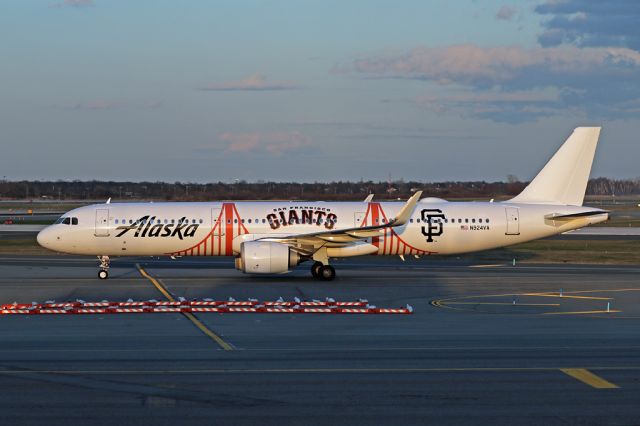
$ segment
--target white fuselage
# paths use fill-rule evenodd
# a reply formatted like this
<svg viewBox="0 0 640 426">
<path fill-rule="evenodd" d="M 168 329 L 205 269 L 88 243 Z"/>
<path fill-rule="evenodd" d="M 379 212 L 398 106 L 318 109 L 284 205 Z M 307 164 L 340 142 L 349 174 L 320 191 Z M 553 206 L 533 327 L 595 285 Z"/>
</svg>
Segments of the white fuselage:
<svg viewBox="0 0 640 426">
<path fill-rule="evenodd" d="M 38 236 L 39 243 L 52 250 L 73 254 L 109 256 L 156 255 L 187 256 L 238 256 L 242 242 L 247 241 L 317 233 L 323 231 L 382 225 L 395 216 L 403 206 L 404 202 L 323 202 L 281 201 L 277 202 L 223 202 L 115 203 L 85 206 L 68 212 L 63 217 L 70 217 L 69 224 L 57 223 L 44 229 Z M 378 237 L 371 237 L 358 244 L 348 247 L 343 243 L 327 240 L 328 257 L 342 257 L 366 254 L 389 255 L 420 255 L 465 253 L 512 245 L 557 234 L 607 220 L 608 212 L 559 221 L 551 219 L 553 215 L 577 214 L 598 209 L 565 205 L 479 202 L 449 202 L 439 199 L 426 198 L 418 203 L 409 221 L 403 226 L 385 228 Z"/>
</svg>

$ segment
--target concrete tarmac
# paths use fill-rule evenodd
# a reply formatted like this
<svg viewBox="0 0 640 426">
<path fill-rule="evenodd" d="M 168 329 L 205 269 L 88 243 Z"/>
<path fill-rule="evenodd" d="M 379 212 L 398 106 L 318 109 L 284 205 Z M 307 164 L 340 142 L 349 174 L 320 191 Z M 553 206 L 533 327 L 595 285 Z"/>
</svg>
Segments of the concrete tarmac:
<svg viewBox="0 0 640 426">
<path fill-rule="evenodd" d="M 363 298 L 380 307 L 414 306 L 414 315 L 197 314 L 196 322 L 180 314 L 0 317 L 0 421 L 5 424 L 181 424 L 426 424 L 640 424 L 640 266 L 521 265 L 472 264 L 452 261 L 363 258 L 334 263 L 339 277 L 333 282 L 314 281 L 304 264 L 290 274 L 271 277 L 248 277 L 232 269 L 231 259 L 114 259 L 109 280 L 97 280 L 97 260 L 64 256 L 4 257 L 0 257 L 0 303 L 37 301 L 159 299 L 163 297 L 151 280 L 141 275 L 138 265 L 174 297 L 273 300 L 285 298 L 353 300 Z"/>
</svg>

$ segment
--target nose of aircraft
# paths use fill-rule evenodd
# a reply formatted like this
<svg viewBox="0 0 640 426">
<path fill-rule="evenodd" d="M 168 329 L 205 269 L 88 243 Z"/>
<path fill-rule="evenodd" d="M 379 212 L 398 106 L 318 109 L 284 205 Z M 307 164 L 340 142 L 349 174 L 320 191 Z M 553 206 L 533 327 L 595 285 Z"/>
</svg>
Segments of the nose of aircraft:
<svg viewBox="0 0 640 426">
<path fill-rule="evenodd" d="M 37 240 L 38 244 L 45 248 L 51 249 L 52 240 L 51 242 L 52 237 L 51 226 L 48 226 L 43 229 L 37 234 Z"/>
</svg>

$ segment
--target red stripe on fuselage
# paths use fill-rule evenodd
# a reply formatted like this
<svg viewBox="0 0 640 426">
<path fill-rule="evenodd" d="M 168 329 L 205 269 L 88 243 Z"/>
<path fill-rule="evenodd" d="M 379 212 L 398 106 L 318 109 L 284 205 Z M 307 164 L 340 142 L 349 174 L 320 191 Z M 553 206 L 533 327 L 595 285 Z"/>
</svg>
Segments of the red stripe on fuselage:
<svg viewBox="0 0 640 426">
<path fill-rule="evenodd" d="M 224 214 L 226 222 L 225 225 L 225 250 L 224 254 L 229 256 L 232 252 L 233 230 L 233 204 L 224 204 Z"/>
</svg>

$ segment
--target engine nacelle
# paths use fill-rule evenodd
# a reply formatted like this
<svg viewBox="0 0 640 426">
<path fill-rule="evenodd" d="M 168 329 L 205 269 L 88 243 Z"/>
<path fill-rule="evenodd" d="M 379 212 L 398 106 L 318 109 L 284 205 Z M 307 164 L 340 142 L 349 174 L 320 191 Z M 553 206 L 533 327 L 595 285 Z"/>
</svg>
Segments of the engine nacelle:
<svg viewBox="0 0 640 426">
<path fill-rule="evenodd" d="M 300 258 L 299 254 L 286 245 L 278 242 L 258 241 L 247 241 L 241 244 L 241 251 L 240 255 L 236 260 L 236 268 L 245 273 L 258 274 L 266 274 L 283 273 L 288 272 L 291 267 L 297 266 L 300 262 Z"/>
</svg>

